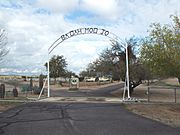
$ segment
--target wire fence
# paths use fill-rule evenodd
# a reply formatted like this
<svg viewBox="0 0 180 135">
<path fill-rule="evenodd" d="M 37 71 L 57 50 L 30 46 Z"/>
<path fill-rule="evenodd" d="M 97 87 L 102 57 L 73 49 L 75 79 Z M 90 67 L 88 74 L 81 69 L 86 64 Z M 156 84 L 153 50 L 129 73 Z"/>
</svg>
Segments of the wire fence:
<svg viewBox="0 0 180 135">
<path fill-rule="evenodd" d="M 23 79 L 7 79 L 9 80 L 2 79 L 4 80 L 0 80 L 0 100 L 17 100 L 22 101 L 37 100 L 39 95 L 41 91 L 41 88 L 39 88 L 39 81 L 35 79 L 33 81 L 33 86 L 31 86 L 30 79 L 25 80 Z M 44 89 L 43 94 L 42 92 L 42 97 L 47 97 L 47 89 Z"/>
<path fill-rule="evenodd" d="M 30 79 L 25 80 L 21 79 L 7 79 L 9 80 L 4 79 L 0 80 L 0 100 L 21 100 L 25 101 L 38 100 L 39 95 L 41 91 L 41 88 L 39 88 L 39 79 L 37 78 L 35 79 L 33 79 L 33 87 L 30 85 L 32 85 Z M 138 99 L 146 99 L 143 101 L 147 102 L 162 103 L 180 103 L 180 87 L 164 86 L 149 86 L 143 85 L 143 87 L 136 88 L 138 89 L 134 91 L 132 96 Z M 103 85 L 111 82 L 100 82 L 102 83 L 94 82 L 80 82 L 80 87 L 87 88 L 95 86 Z M 66 87 L 68 91 L 69 83 L 67 82 L 65 83 L 58 83 L 55 85 L 51 85 L 51 89 L 58 90 L 63 89 Z M 47 96 L 47 82 L 45 86 L 45 87 L 40 98 L 46 98 Z M 51 81 L 51 84 L 53 84 L 54 80 Z M 45 80 L 45 78 L 43 81 L 44 84 Z M 123 90 L 120 91 L 123 92 Z"/>
<path fill-rule="evenodd" d="M 166 87 L 162 86 L 156 87 L 158 86 L 154 87 L 156 86 L 151 86 L 147 87 L 147 101 L 150 102 L 159 102 L 174 103 L 180 103 L 180 87 Z"/>
</svg>

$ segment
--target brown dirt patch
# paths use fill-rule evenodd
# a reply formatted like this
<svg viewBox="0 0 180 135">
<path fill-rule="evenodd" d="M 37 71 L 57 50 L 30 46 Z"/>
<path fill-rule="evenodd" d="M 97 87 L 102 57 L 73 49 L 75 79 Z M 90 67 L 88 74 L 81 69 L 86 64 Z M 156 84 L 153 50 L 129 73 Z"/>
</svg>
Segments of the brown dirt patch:
<svg viewBox="0 0 180 135">
<path fill-rule="evenodd" d="M 11 108 L 13 108 L 23 103 L 11 102 L 0 101 L 0 112 L 6 111 L 7 110 Z"/>
<path fill-rule="evenodd" d="M 167 78 L 169 79 L 165 79 L 161 81 L 168 85 L 171 85 L 180 86 L 180 85 L 177 78 Z"/>
<path fill-rule="evenodd" d="M 174 127 L 180 127 L 180 104 L 126 104 L 125 107 L 132 112 L 145 117 L 148 118 L 158 121 L 171 126 Z"/>
</svg>

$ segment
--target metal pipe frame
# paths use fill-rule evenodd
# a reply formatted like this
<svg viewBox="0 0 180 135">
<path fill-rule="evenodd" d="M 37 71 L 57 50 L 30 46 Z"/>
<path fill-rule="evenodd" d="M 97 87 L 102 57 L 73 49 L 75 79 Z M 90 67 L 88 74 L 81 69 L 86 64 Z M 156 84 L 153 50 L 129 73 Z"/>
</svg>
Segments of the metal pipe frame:
<svg viewBox="0 0 180 135">
<path fill-rule="evenodd" d="M 50 96 L 50 69 L 49 56 L 52 51 L 60 44 L 64 41 L 60 40 L 61 38 L 61 37 L 57 39 L 48 49 L 48 60 L 47 65 L 48 71 L 47 71 L 48 87 L 48 99 Z M 125 46 L 121 46 L 125 49 L 126 53 L 126 71 L 125 84 L 125 88 L 128 92 L 128 99 L 130 99 L 129 83 L 129 64 L 128 51 L 128 47 L 127 42 Z M 118 42 L 119 40 L 120 42 L 120 38 L 116 35 L 113 33 L 108 32 L 112 35 L 113 35 L 112 37 L 108 35 L 109 36 L 105 36 L 107 37 Z M 80 34 L 78 35 L 82 35 L 84 34 Z M 123 99 L 124 101 L 124 97 L 123 95 Z"/>
</svg>

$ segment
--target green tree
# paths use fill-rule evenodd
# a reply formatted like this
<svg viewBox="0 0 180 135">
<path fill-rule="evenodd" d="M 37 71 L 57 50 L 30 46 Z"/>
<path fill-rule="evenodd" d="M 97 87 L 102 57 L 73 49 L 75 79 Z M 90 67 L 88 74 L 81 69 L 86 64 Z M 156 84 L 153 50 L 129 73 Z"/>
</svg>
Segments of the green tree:
<svg viewBox="0 0 180 135">
<path fill-rule="evenodd" d="M 112 74 L 112 73 L 114 69 L 113 61 L 112 50 L 107 48 L 99 55 L 99 59 L 97 59 L 97 60 L 93 62 L 96 73 L 97 71 L 100 75 L 101 76 L 107 76 L 111 74 Z"/>
<path fill-rule="evenodd" d="M 72 76 L 77 77 L 76 73 L 75 73 L 71 71 L 66 70 L 65 76 L 71 78 Z"/>
<path fill-rule="evenodd" d="M 112 42 L 113 47 L 112 48 L 113 55 L 117 60 L 115 64 L 119 72 L 120 78 L 124 81 L 125 81 L 126 67 L 126 52 L 124 48 L 124 47 L 127 43 L 128 57 L 128 58 L 129 64 L 128 62 L 129 68 L 129 79 L 130 94 L 133 92 L 134 88 L 141 84 L 142 82 L 142 80 L 146 79 L 149 77 L 149 73 L 146 67 L 140 62 L 138 56 L 137 58 L 137 53 L 136 51 L 140 44 L 141 44 L 141 40 L 138 38 L 132 37 L 128 39 L 127 39 L 123 42 L 120 44 L 117 42 Z"/>
<path fill-rule="evenodd" d="M 141 59 L 144 64 L 148 67 L 153 74 L 154 75 L 156 75 L 160 77 L 177 77 L 179 80 L 179 84 L 180 82 L 180 23 L 179 18 L 176 14 L 171 16 L 173 24 L 169 25 L 162 25 L 159 23 L 153 23 L 150 27 L 149 32 L 149 36 L 144 40 L 143 45 L 141 49 Z"/>
<path fill-rule="evenodd" d="M 92 76 L 94 77 L 107 76 L 111 74 L 112 74 L 112 72 L 114 69 L 113 65 L 111 49 L 108 49 L 108 48 L 103 51 L 102 52 L 99 56 L 100 57 L 91 63 L 89 63 L 86 69 L 87 70 L 82 71 L 80 74 L 80 76 L 88 76 L 92 77 Z"/>
<path fill-rule="evenodd" d="M 64 77 L 66 75 L 67 69 L 66 71 L 67 64 L 66 59 L 61 55 L 62 56 L 57 55 L 55 55 L 50 59 L 49 63 L 50 73 L 50 77 L 52 77 L 56 80 L 57 77 Z M 45 65 L 47 69 L 47 62 Z"/>
<path fill-rule="evenodd" d="M 80 77 L 84 77 L 89 76 L 89 72 L 86 70 L 84 70 L 80 72 L 79 75 Z"/>
<path fill-rule="evenodd" d="M 141 85 L 142 80 L 146 79 L 149 76 L 148 71 L 145 67 L 139 60 L 136 55 L 137 55 L 136 50 L 140 43 L 140 40 L 137 38 L 133 37 L 131 38 L 126 40 L 122 43 L 119 43 L 115 41 L 112 41 L 111 45 L 113 47 L 105 49 L 101 54 L 100 54 L 98 59 L 91 63 L 92 66 L 91 66 L 96 73 L 100 73 L 105 76 L 108 75 L 112 75 L 114 80 L 121 80 L 125 81 L 126 67 L 126 52 L 124 47 L 126 43 L 128 46 L 129 65 L 130 83 L 130 92 L 132 93 L 135 87 L 137 87 L 140 83 Z M 88 73 L 88 69 L 86 72 L 85 71 L 81 73 L 87 73 Z"/>
</svg>

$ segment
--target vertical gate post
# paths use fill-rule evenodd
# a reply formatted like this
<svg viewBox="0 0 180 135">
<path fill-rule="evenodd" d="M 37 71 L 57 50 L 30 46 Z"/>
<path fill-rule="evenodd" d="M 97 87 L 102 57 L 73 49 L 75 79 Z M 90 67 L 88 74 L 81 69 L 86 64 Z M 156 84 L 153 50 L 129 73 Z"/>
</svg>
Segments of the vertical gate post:
<svg viewBox="0 0 180 135">
<path fill-rule="evenodd" d="M 48 71 L 47 75 L 48 74 L 47 78 L 48 80 L 48 97 L 50 97 L 50 74 L 49 76 L 50 73 L 49 68 L 50 70 L 49 65 L 49 51 L 48 54 L 48 60 L 47 65 Z"/>
<path fill-rule="evenodd" d="M 150 87 L 148 86 L 147 94 L 148 98 L 148 102 L 150 102 Z"/>
<path fill-rule="evenodd" d="M 176 95 L 176 88 L 174 88 L 174 92 L 175 104 L 177 102 L 176 99 L 177 98 Z"/>
<path fill-rule="evenodd" d="M 126 77 L 127 85 L 126 85 L 128 93 L 128 100 L 130 97 L 129 84 L 129 68 L 128 55 L 128 46 L 126 42 L 126 48 L 125 46 L 126 52 Z M 126 83 L 126 82 L 125 81 L 125 83 Z"/>
</svg>

